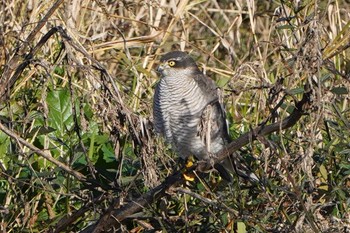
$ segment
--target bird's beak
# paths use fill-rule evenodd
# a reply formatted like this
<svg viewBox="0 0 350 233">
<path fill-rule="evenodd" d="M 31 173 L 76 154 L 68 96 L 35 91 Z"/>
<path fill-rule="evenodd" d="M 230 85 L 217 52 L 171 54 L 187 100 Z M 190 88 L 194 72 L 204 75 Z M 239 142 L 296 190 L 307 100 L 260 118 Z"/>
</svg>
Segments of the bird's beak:
<svg viewBox="0 0 350 233">
<path fill-rule="evenodd" d="M 161 64 L 157 67 L 157 72 L 160 73 L 164 70 L 164 66 L 165 65 Z"/>
</svg>

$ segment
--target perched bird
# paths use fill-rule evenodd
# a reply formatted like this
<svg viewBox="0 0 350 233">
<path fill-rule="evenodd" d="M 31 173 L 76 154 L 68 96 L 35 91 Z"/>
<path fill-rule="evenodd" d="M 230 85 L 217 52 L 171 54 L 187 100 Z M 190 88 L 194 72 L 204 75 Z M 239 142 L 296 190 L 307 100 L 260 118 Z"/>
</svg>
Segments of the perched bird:
<svg viewBox="0 0 350 233">
<path fill-rule="evenodd" d="M 226 146 L 231 140 L 228 134 L 225 111 L 220 96 L 220 91 L 213 80 L 209 78 L 201 72 L 196 63 L 187 53 L 179 51 L 166 53 L 161 59 L 157 70 L 161 76 L 155 90 L 153 106 L 154 125 L 156 132 L 163 136 L 181 158 L 185 160 L 191 155 L 195 156 L 198 160 L 208 160 L 210 156 L 218 152 Z M 230 179 L 229 171 L 233 173 L 256 180 L 256 176 L 238 161 L 234 161 L 234 156 L 215 166 L 225 180 Z"/>
</svg>

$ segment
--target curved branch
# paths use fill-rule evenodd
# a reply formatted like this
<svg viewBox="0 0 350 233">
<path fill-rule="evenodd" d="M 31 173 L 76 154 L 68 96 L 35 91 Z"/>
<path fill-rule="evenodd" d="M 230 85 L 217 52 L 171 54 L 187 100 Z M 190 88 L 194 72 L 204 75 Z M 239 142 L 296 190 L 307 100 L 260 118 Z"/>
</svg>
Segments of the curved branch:
<svg viewBox="0 0 350 233">
<path fill-rule="evenodd" d="M 296 124 L 303 115 L 305 115 L 305 110 L 307 109 L 310 102 L 311 91 L 308 86 L 305 86 L 305 92 L 301 100 L 295 104 L 295 108 L 291 114 L 283 120 L 273 123 L 269 125 L 260 125 L 254 129 L 242 135 L 238 138 L 234 140 L 223 149 L 216 154 L 216 159 L 214 160 L 215 164 L 222 161 L 227 157 L 250 142 L 255 141 L 259 137 L 265 136 L 270 134 L 274 132 L 278 132 L 291 127 Z"/>
<path fill-rule="evenodd" d="M 22 58 L 21 54 L 25 54 L 25 51 L 28 47 L 29 43 L 32 43 L 35 37 L 40 31 L 44 26 L 52 15 L 59 7 L 64 1 L 62 0 L 57 0 L 48 11 L 44 16 L 38 23 L 31 33 L 28 36 L 24 42 L 20 47 L 16 49 L 16 51 L 13 56 L 4 68 L 3 74 L 0 79 L 0 100 L 4 100 L 6 98 L 6 94 L 13 86 L 24 69 L 30 62 L 27 56 L 22 63 Z M 35 51 L 32 50 L 29 54 L 33 55 L 37 50 Z M 36 50 L 38 47 L 36 45 Z M 43 45 L 41 44 L 39 47 Z"/>
<path fill-rule="evenodd" d="M 72 169 L 68 166 L 52 157 L 50 154 L 45 152 L 46 151 L 41 150 L 32 144 L 28 142 L 23 138 L 18 135 L 14 132 L 9 129 L 4 125 L 0 122 L 0 130 L 15 140 L 19 143 L 29 148 L 32 152 L 36 153 L 47 160 L 51 162 L 61 169 L 65 171 L 76 178 L 80 181 L 86 181 L 86 177 L 81 173 Z"/>
<path fill-rule="evenodd" d="M 166 178 L 166 179 L 163 183 L 144 194 L 135 200 L 131 200 L 126 204 L 120 207 L 118 206 L 120 205 L 119 198 L 116 198 L 114 202 L 117 203 L 110 206 L 101 217 L 98 222 L 94 225 L 90 226 L 81 232 L 82 233 L 92 232 L 95 233 L 102 232 L 115 226 L 120 224 L 119 223 L 127 218 L 131 215 L 135 213 L 140 211 L 155 201 L 166 195 L 167 190 L 171 187 L 175 187 L 179 186 L 185 182 L 181 172 L 178 171 Z"/>
<path fill-rule="evenodd" d="M 118 225 L 130 215 L 140 211 L 160 198 L 166 195 L 167 190 L 171 187 L 175 187 L 184 183 L 184 180 L 180 171 L 168 177 L 162 184 L 142 195 L 138 198 L 129 202 L 121 207 L 116 209 L 116 206 L 111 206 L 101 218 L 97 224 L 91 226 L 82 232 L 94 232 L 94 233 L 103 231 L 112 227 Z M 288 117 L 278 122 L 273 123 L 269 125 L 261 125 L 250 131 L 244 134 L 235 140 L 231 142 L 228 146 L 217 153 L 217 157 L 213 162 L 218 163 L 242 147 L 255 140 L 259 137 L 268 135 L 274 132 L 278 132 L 285 129 L 289 128 L 297 123 L 302 116 L 305 115 L 305 110 L 307 109 L 310 102 L 311 90 L 306 86 L 306 91 L 300 101 L 296 103 L 295 109 L 293 111 Z M 189 170 L 204 170 L 198 167 L 203 165 L 199 163 Z M 209 167 L 213 166 L 208 163 L 204 163 L 204 167 Z"/>
</svg>

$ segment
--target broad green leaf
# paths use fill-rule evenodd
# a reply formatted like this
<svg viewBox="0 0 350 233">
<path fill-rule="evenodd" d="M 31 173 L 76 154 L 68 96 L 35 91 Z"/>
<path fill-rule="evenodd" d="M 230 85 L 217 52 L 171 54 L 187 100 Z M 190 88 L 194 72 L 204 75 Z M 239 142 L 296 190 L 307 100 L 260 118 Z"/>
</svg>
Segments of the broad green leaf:
<svg viewBox="0 0 350 233">
<path fill-rule="evenodd" d="M 246 227 L 247 226 L 243 223 L 245 222 L 237 222 L 237 233 L 246 233 L 247 232 Z"/>
<path fill-rule="evenodd" d="M 74 123 L 73 121 L 72 110 L 72 106 L 68 89 L 62 89 L 60 90 L 53 90 L 49 92 L 47 96 L 47 100 L 49 111 L 49 124 L 50 126 L 58 131 L 57 133 L 63 135 L 66 129 L 69 130 L 73 127 Z"/>
</svg>

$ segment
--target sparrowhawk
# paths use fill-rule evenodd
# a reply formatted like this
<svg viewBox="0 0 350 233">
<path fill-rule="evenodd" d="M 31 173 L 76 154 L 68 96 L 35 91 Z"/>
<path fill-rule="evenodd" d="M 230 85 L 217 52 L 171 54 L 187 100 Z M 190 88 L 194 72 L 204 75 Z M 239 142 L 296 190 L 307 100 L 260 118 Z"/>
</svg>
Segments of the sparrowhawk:
<svg viewBox="0 0 350 233">
<path fill-rule="evenodd" d="M 228 134 L 225 112 L 221 101 L 219 90 L 214 81 L 201 72 L 193 59 L 187 53 L 179 51 L 166 53 L 161 59 L 157 71 L 160 73 L 161 77 L 156 87 L 154 97 L 153 108 L 154 126 L 157 133 L 161 134 L 177 153 L 181 158 L 186 159 L 193 154 L 198 160 L 208 160 L 211 155 L 217 153 L 226 146 L 231 140 Z M 232 173 L 235 170 L 240 175 L 256 179 L 255 175 L 251 173 L 239 163 L 239 168 L 236 163 L 229 158 L 220 165 L 215 166 L 219 171 L 222 176 L 228 176 L 227 170 Z M 225 169 L 221 166 L 224 165 Z"/>
</svg>

